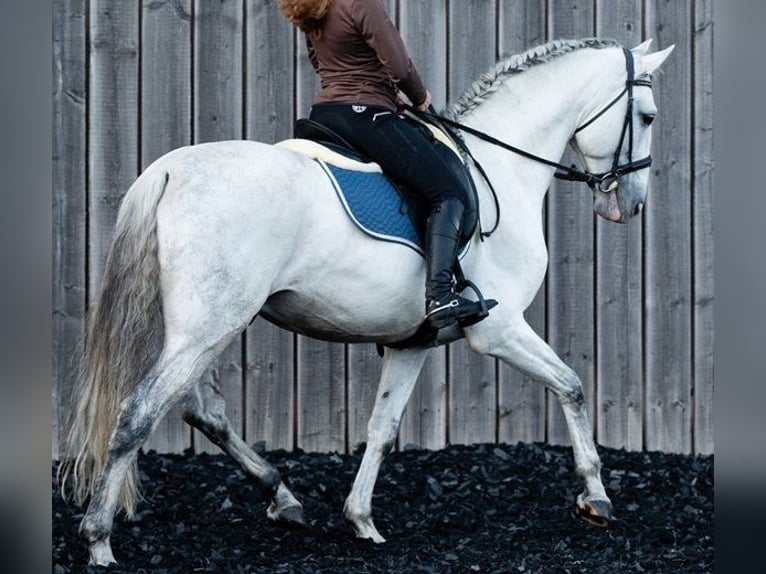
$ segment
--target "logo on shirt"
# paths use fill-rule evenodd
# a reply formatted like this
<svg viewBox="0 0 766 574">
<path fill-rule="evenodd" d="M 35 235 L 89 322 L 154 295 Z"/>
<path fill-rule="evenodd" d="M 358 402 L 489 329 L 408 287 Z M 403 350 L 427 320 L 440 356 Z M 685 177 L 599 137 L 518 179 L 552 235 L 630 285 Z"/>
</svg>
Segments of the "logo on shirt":
<svg viewBox="0 0 766 574">
<path fill-rule="evenodd" d="M 361 105 L 352 105 L 352 110 L 357 113 L 363 113 L 367 108 L 367 106 Z"/>
</svg>

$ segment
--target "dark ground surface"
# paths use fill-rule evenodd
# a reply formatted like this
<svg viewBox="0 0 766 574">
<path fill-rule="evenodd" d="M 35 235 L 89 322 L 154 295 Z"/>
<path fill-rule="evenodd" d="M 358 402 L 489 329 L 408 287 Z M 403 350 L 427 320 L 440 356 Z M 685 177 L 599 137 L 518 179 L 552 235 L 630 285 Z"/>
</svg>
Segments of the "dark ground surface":
<svg viewBox="0 0 766 574">
<path fill-rule="evenodd" d="M 356 539 L 342 516 L 342 507 L 362 455 L 352 455 L 269 452 L 263 455 L 280 470 L 284 481 L 303 504 L 308 530 L 291 532 L 272 525 L 265 516 L 267 501 L 231 460 L 222 455 L 142 455 L 139 460 L 145 497 L 133 522 L 118 515 L 111 539 L 117 563 L 107 573 L 191 573 L 195 572 L 252 573 L 442 573 L 465 572 L 502 573 L 705 573 L 713 571 L 713 457 L 630 452 L 601 448 L 604 484 L 614 505 L 617 520 L 608 531 L 589 525 L 570 513 L 581 487 L 573 472 L 572 449 L 538 444 L 451 446 L 439 452 L 411 450 L 391 453 L 382 466 L 373 501 L 375 524 L 388 542 L 382 546 Z M 63 502 L 56 492 L 53 501 L 53 572 L 104 572 L 87 566 L 87 550 L 76 534 L 83 510 Z"/>
</svg>

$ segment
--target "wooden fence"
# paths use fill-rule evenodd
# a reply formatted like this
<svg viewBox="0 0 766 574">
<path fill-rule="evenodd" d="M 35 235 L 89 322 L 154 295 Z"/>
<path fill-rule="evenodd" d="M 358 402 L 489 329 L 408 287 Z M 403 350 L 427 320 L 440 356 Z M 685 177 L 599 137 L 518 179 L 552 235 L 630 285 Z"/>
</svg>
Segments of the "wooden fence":
<svg viewBox="0 0 766 574">
<path fill-rule="evenodd" d="M 677 45 L 654 85 L 660 116 L 655 124 L 650 196 L 644 214 L 624 227 L 594 219 L 591 196 L 576 184 L 554 183 L 544 210 L 550 258 L 547 280 L 527 314 L 530 323 L 581 376 L 598 443 L 617 448 L 709 453 L 713 451 L 712 37 L 712 0 L 386 0 L 386 4 L 439 108 L 452 101 L 497 59 L 555 38 L 611 36 L 629 47 L 653 37 L 655 49 Z M 61 425 L 70 404 L 74 354 L 87 304 L 97 286 L 122 195 L 140 171 L 161 154 L 188 143 L 241 138 L 273 142 L 290 136 L 294 118 L 305 116 L 317 86 L 303 43 L 276 11 L 276 0 L 54 0 L 53 379 L 53 458 L 58 458 Z M 381 363 L 373 346 L 331 344 L 288 333 L 257 319 L 205 376 L 217 379 L 223 387 L 229 416 L 249 443 L 264 441 L 267 448 L 348 452 L 363 442 Z M 461 342 L 433 351 L 410 402 L 399 435 L 399 443 L 434 449 L 457 443 L 540 441 L 566 445 L 568 438 L 560 406 L 541 386 L 495 360 L 476 356 Z M 167 452 L 217 450 L 182 422 L 175 407 L 145 447 Z"/>
</svg>

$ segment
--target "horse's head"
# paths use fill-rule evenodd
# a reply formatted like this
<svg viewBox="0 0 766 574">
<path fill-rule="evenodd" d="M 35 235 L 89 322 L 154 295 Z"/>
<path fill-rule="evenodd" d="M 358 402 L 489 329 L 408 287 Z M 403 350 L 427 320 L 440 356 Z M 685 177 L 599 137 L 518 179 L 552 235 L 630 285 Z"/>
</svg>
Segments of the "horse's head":
<svg viewBox="0 0 766 574">
<path fill-rule="evenodd" d="M 627 80 L 621 93 L 600 104 L 575 133 L 573 144 L 582 157 L 588 172 L 594 177 L 590 183 L 594 193 L 594 212 L 608 220 L 623 223 L 642 211 L 648 190 L 651 140 L 651 125 L 657 113 L 657 109 L 651 89 L 651 74 L 663 63 L 675 46 L 650 54 L 648 50 L 651 39 L 628 51 L 624 50 L 627 74 Z"/>
</svg>

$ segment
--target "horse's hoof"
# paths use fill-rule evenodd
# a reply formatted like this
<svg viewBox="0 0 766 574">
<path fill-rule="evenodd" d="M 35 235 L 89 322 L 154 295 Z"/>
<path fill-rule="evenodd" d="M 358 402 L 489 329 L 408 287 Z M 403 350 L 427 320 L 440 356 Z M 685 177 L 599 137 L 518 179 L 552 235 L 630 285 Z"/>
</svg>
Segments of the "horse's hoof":
<svg viewBox="0 0 766 574">
<path fill-rule="evenodd" d="M 117 563 L 113 555 L 108 537 L 107 539 L 97 541 L 91 544 L 89 548 L 89 565 L 106 567 Z"/>
<path fill-rule="evenodd" d="M 289 506 L 289 507 L 275 511 L 269 508 L 268 516 L 270 519 L 280 526 L 290 529 L 301 530 L 307 528 L 307 524 L 305 523 L 301 506 Z"/>
<path fill-rule="evenodd" d="M 364 519 L 359 519 L 352 521 L 352 524 L 356 534 L 357 538 L 369 540 L 376 544 L 382 544 L 386 542 L 386 540 L 377 530 L 371 518 L 366 518 Z"/>
<path fill-rule="evenodd" d="M 610 528 L 614 520 L 612 513 L 612 504 L 607 500 L 594 500 L 589 502 L 579 503 L 574 507 L 574 514 L 586 521 L 596 526 L 603 528 Z"/>
</svg>

